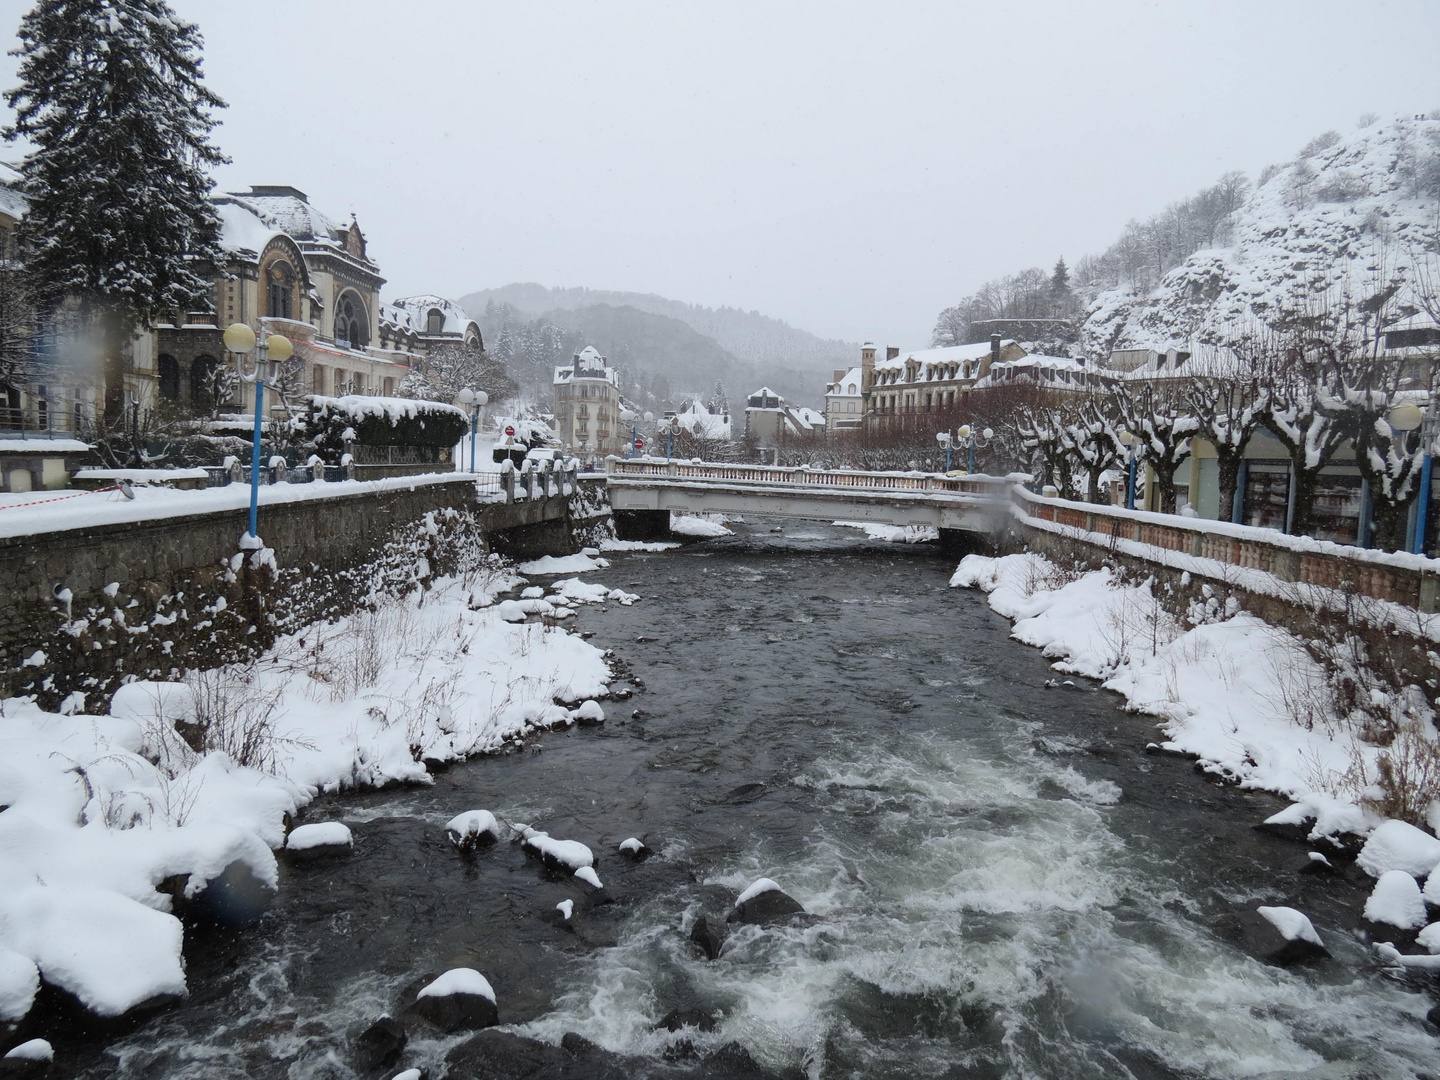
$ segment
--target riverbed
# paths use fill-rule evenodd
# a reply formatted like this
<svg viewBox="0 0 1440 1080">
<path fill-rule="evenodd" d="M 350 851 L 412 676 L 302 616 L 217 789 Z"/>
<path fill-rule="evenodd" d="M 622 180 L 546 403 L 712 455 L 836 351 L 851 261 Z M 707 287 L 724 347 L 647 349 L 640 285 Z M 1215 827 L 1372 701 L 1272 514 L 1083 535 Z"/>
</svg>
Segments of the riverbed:
<svg viewBox="0 0 1440 1080">
<path fill-rule="evenodd" d="M 947 588 L 954 563 L 929 545 L 879 544 L 848 528 L 753 521 L 727 537 L 661 553 L 622 553 L 590 579 L 642 595 L 635 606 L 580 610 L 573 628 L 614 653 L 636 694 L 606 705 L 606 725 L 541 735 L 516 752 L 451 767 L 431 787 L 326 797 L 306 809 L 305 820 L 345 820 L 356 837 L 353 857 L 283 868 L 280 895 L 260 926 L 237 934 L 198 934 L 187 951 L 190 1000 L 119 1037 L 52 1035 L 65 1076 L 170 1078 L 350 1078 L 350 1040 L 426 973 L 473 965 L 495 986 L 502 1023 L 551 1043 L 572 1030 L 611 1050 L 645 1057 L 662 1076 L 669 1059 L 737 1042 L 777 1077 L 1414 1077 L 1440 1069 L 1437 1041 L 1420 1023 L 1431 1002 L 1378 972 L 1351 933 L 1366 882 L 1299 877 L 1290 868 L 1305 850 L 1251 828 L 1283 802 L 1211 783 L 1182 758 L 1146 755 L 1152 721 L 1120 711 L 1118 697 L 1077 680 L 1060 686 L 1041 655 L 1017 643 L 980 594 Z M 443 836 L 449 818 L 477 807 L 591 846 L 609 903 L 597 903 L 586 884 L 547 872 L 508 843 L 465 858 Z M 1336 959 L 1303 971 L 1265 967 L 1212 933 L 1214 919 L 1257 903 L 1293 905 L 1309 914 Z M 719 960 L 705 961 L 686 939 L 696 916 L 723 919 L 736 893 L 761 876 L 772 878 L 817 917 L 799 928 L 736 930 Z M 404 1061 L 436 1074 L 459 1037 L 411 1042 Z M 675 1007 L 714 1015 L 713 1032 L 654 1030 Z M 618 856 L 615 845 L 634 835 L 656 853 L 638 864 Z M 556 903 L 576 901 L 571 927 L 558 925 Z"/>
</svg>

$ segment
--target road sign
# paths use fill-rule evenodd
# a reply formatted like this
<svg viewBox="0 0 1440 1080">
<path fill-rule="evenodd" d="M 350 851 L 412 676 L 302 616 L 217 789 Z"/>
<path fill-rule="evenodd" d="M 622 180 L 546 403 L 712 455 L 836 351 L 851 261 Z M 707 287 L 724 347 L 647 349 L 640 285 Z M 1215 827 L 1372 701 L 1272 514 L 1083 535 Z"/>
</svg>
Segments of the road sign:
<svg viewBox="0 0 1440 1080">
<path fill-rule="evenodd" d="M 644 439 L 637 437 L 634 441 L 633 445 L 635 450 L 643 450 L 645 445 Z"/>
<path fill-rule="evenodd" d="M 514 426 L 507 426 L 504 432 L 507 437 L 512 437 L 516 434 Z"/>
</svg>

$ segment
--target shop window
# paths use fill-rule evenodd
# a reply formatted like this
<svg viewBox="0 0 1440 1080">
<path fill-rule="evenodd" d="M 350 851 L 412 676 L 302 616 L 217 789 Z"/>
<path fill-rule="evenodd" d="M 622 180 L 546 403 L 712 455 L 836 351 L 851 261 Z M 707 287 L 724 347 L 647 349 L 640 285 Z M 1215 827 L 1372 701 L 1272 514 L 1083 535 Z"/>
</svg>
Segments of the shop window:
<svg viewBox="0 0 1440 1080">
<path fill-rule="evenodd" d="M 1243 520 L 1246 525 L 1270 528 L 1283 531 L 1286 523 L 1290 483 L 1288 463 L 1272 463 L 1250 462 L 1248 466 L 1243 501 Z"/>
<path fill-rule="evenodd" d="M 1362 497 L 1360 476 L 1322 472 L 1315 487 L 1314 513 L 1314 538 L 1349 545 L 1358 543 Z"/>
</svg>

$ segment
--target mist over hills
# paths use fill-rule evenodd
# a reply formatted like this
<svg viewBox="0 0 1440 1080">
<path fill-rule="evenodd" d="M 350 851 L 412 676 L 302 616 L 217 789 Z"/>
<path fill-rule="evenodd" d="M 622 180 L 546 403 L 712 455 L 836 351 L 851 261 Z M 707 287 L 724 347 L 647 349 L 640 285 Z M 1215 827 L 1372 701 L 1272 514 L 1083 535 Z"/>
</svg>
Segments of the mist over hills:
<svg viewBox="0 0 1440 1080">
<path fill-rule="evenodd" d="M 594 345 L 642 385 L 667 385 L 675 391 L 708 391 L 717 380 L 723 381 L 733 400 L 765 384 L 797 403 L 817 403 L 833 370 L 857 362 L 859 345 L 819 337 L 762 314 L 728 307 L 714 308 L 672 300 L 652 294 L 581 288 L 550 288 L 534 283 L 514 283 L 497 288 L 477 291 L 461 298 L 462 307 L 481 322 L 488 343 L 516 318 L 553 324 L 571 341 Z"/>
</svg>

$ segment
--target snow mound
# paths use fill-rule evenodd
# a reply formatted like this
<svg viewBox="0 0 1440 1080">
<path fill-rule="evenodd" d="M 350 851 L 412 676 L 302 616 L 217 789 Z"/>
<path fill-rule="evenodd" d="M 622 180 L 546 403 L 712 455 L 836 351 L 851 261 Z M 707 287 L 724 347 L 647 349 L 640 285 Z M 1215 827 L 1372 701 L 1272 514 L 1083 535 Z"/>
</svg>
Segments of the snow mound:
<svg viewBox="0 0 1440 1080">
<path fill-rule="evenodd" d="M 578 879 L 587 883 L 597 890 L 603 888 L 601 881 L 592 866 L 584 866 L 574 871 L 574 876 Z"/>
<path fill-rule="evenodd" d="M 571 718 L 580 722 L 603 723 L 605 719 L 605 714 L 601 706 L 593 699 L 588 699 L 570 713 Z"/>
<path fill-rule="evenodd" d="M 1427 876 L 1422 894 L 1427 902 L 1440 908 L 1440 865 Z"/>
<path fill-rule="evenodd" d="M 416 1001 L 428 997 L 446 997 L 458 994 L 467 994 L 481 996 L 495 1003 L 496 999 L 493 989 L 487 979 L 479 972 L 473 968 L 463 967 L 448 970 L 432 982 L 423 987 L 417 994 Z"/>
<path fill-rule="evenodd" d="M 1428 920 L 1426 910 L 1419 886 L 1411 875 L 1401 870 L 1390 870 L 1381 874 L 1364 908 L 1364 918 L 1370 922 L 1383 923 L 1407 930 L 1424 926 Z"/>
<path fill-rule="evenodd" d="M 1397 820 L 1389 820 L 1377 827 L 1371 834 L 1356 860 L 1358 865 L 1372 876 L 1379 877 L 1389 871 L 1398 870 L 1415 877 L 1422 877 L 1429 874 L 1440 865 L 1440 840 L 1409 823 Z"/>
<path fill-rule="evenodd" d="M 457 815 L 446 824 L 447 833 L 454 834 L 451 839 L 458 841 L 476 838 L 483 834 L 491 834 L 498 840 L 502 834 L 494 814 L 486 810 L 473 810 Z"/>
<path fill-rule="evenodd" d="M 52 1061 L 54 1057 L 53 1047 L 48 1041 L 42 1038 L 35 1038 L 19 1044 L 5 1054 L 3 1058 L 12 1060 L 44 1062 Z"/>
<path fill-rule="evenodd" d="M 321 847 L 353 847 L 353 839 L 350 829 L 341 822 L 325 822 L 298 826 L 287 836 L 285 846 L 287 850 L 297 851 L 308 850 Z"/>
<path fill-rule="evenodd" d="M 554 839 L 544 832 L 525 826 L 521 830 L 525 845 L 544 857 L 569 868 L 573 871 L 592 866 L 594 861 L 594 855 L 587 846 L 577 841 Z"/>
<path fill-rule="evenodd" d="M 1418 934 L 1416 940 L 1418 944 L 1432 954 L 1440 954 L 1440 922 L 1434 922 L 1424 927 Z"/>
<path fill-rule="evenodd" d="M 574 900 L 566 899 L 556 904 L 556 910 L 560 911 L 563 918 L 567 921 L 571 919 L 573 912 Z"/>
<path fill-rule="evenodd" d="M 29 1011 L 39 987 L 39 973 L 34 963 L 27 957 L 0 946 L 0 1022 L 19 1020 Z"/>
<path fill-rule="evenodd" d="M 770 891 L 781 891 L 779 885 L 771 879 L 765 878 L 760 878 L 743 891 L 735 902 L 735 906 L 739 907 L 755 897 Z"/>
<path fill-rule="evenodd" d="M 631 837 L 621 842 L 618 846 L 618 851 L 629 853 L 638 853 L 644 849 L 644 844 L 636 838 Z"/>
<path fill-rule="evenodd" d="M 518 623 L 526 621 L 528 616 L 526 611 L 518 601 L 506 599 L 496 606 L 495 610 L 499 618 L 506 622 L 513 623 Z"/>
<path fill-rule="evenodd" d="M 536 586 L 532 586 L 524 589 L 521 595 L 522 599 L 534 599 L 544 597 L 545 591 L 542 587 Z"/>
<path fill-rule="evenodd" d="M 1323 947 L 1323 942 L 1310 921 L 1303 913 L 1288 907 L 1269 907 L 1261 906 L 1256 909 L 1259 914 L 1272 924 L 1286 941 L 1301 940 Z"/>
<path fill-rule="evenodd" d="M 688 515 L 672 515 L 670 531 L 678 535 L 700 538 L 715 538 L 732 535 L 732 531 L 720 522 L 701 517 Z"/>
<path fill-rule="evenodd" d="M 608 560 L 583 554 L 575 554 L 562 557 L 546 556 L 520 564 L 517 568 L 520 573 L 534 575 L 571 574 L 607 568 L 609 564 Z"/>
</svg>

